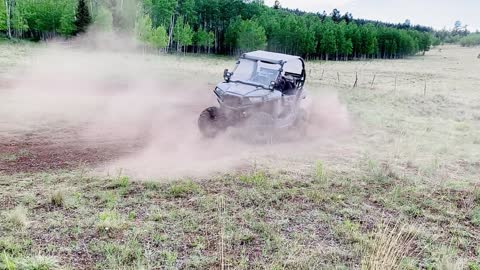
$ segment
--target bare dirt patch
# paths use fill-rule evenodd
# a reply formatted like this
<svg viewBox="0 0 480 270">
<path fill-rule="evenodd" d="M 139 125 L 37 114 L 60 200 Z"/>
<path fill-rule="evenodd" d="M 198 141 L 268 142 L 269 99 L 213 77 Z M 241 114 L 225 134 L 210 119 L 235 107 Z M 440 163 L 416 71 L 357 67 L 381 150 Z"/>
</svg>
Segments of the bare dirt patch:
<svg viewBox="0 0 480 270">
<path fill-rule="evenodd" d="M 92 167 L 107 163 L 113 160 L 132 153 L 145 146 L 146 138 L 142 137 L 132 138 L 130 140 L 116 139 L 106 139 L 102 141 L 89 141 L 82 137 L 80 129 L 71 128 L 73 129 L 50 129 L 39 134 L 32 133 L 23 135 L 16 137 L 0 137 L 0 172 L 11 174 L 22 172 L 36 172 L 65 169 L 72 169 L 84 166 Z"/>
</svg>

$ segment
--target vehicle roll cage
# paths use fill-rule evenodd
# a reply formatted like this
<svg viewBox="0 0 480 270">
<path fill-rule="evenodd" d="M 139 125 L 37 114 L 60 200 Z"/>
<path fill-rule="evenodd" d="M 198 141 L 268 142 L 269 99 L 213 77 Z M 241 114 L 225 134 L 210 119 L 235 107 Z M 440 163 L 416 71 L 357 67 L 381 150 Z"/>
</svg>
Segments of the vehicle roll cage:
<svg viewBox="0 0 480 270">
<path fill-rule="evenodd" d="M 302 65 L 302 70 L 300 74 L 296 73 L 289 72 L 285 72 L 285 75 L 289 75 L 295 77 L 296 81 L 297 88 L 302 89 L 305 83 L 306 79 L 305 65 L 305 61 L 300 57 L 290 57 L 290 59 L 295 59 L 300 61 Z M 281 67 L 280 73 L 281 73 L 285 70 L 283 70 L 284 66 L 288 61 L 289 60 L 282 60 L 272 59 L 261 57 L 254 56 L 246 54 L 242 54 L 240 58 L 241 59 L 245 59 L 249 60 L 258 61 L 270 64 L 279 64 Z"/>
</svg>

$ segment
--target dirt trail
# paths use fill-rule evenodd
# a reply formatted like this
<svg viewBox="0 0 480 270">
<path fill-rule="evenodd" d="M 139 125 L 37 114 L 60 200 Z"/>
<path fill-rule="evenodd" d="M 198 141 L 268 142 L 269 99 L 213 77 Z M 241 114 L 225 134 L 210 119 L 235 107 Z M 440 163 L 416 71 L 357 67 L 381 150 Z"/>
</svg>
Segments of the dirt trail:
<svg viewBox="0 0 480 270">
<path fill-rule="evenodd" d="M 220 80 L 223 68 L 233 65 L 234 61 L 199 58 L 180 58 L 169 56 L 150 56 L 125 52 L 95 51 L 84 49 L 51 46 L 34 52 L 30 65 L 11 72 L 10 77 L 16 79 L 0 90 L 0 173 L 32 172 L 73 168 L 84 165 L 109 171 L 121 169 L 129 173 L 146 177 L 159 177 L 177 175 L 199 175 L 229 170 L 262 157 L 283 154 L 290 156 L 295 149 L 304 155 L 322 148 L 323 138 L 315 135 L 347 130 L 349 126 L 348 113 L 335 96 L 322 97 L 317 107 L 316 120 L 321 122 L 312 123 L 312 134 L 315 138 L 298 142 L 290 142 L 266 146 L 250 145 L 227 135 L 212 141 L 202 139 L 197 128 L 198 114 L 205 108 L 215 104 L 215 98 L 212 92 L 214 85 Z M 312 94 L 312 100 L 318 99 Z"/>
</svg>

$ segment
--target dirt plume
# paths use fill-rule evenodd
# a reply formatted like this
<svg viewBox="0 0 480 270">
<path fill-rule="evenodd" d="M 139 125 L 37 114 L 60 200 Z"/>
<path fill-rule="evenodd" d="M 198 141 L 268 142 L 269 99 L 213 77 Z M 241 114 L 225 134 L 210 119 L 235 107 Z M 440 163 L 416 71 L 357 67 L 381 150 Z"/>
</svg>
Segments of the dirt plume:
<svg viewBox="0 0 480 270">
<path fill-rule="evenodd" d="M 66 44 L 51 44 L 35 52 L 29 64 L 11 72 L 15 80 L 0 92 L 1 97 L 0 112 L 0 150 L 9 155 L 21 150 L 29 157 L 0 162 L 0 170 L 8 171 L 23 161 L 28 163 L 16 171 L 48 169 L 52 155 L 61 164 L 76 164 L 84 162 L 97 168 L 102 172 L 113 172 L 122 168 L 124 173 L 142 178 L 201 176 L 219 172 L 223 172 L 249 164 L 255 159 L 267 156 L 291 156 L 293 151 L 299 153 L 319 151 L 325 141 L 342 134 L 347 134 L 350 126 L 347 110 L 338 100 L 335 94 L 320 94 L 310 88 L 309 123 L 308 137 L 300 140 L 261 145 L 251 145 L 226 134 L 214 140 L 203 139 L 197 130 L 197 117 L 204 108 L 217 104 L 212 91 L 215 83 L 219 81 L 225 64 L 232 65 L 233 61 L 218 60 L 198 57 L 192 58 L 146 55 L 131 50 L 131 42 L 127 49 L 108 50 L 83 40 Z M 88 153 L 95 153 L 90 159 Z M 29 166 L 29 162 L 37 165 Z M 51 167 L 57 169 L 61 165 Z"/>
</svg>

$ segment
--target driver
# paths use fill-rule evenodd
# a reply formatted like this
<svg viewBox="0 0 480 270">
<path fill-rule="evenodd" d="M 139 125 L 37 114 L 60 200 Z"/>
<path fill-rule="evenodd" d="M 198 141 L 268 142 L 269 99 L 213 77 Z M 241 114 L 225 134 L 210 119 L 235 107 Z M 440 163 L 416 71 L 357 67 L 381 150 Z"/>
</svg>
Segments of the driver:
<svg viewBox="0 0 480 270">
<path fill-rule="evenodd" d="M 286 95 L 294 95 L 295 85 L 293 77 L 289 76 L 281 76 L 279 79 L 278 86 L 282 93 Z"/>
</svg>

